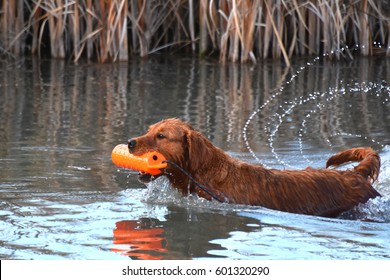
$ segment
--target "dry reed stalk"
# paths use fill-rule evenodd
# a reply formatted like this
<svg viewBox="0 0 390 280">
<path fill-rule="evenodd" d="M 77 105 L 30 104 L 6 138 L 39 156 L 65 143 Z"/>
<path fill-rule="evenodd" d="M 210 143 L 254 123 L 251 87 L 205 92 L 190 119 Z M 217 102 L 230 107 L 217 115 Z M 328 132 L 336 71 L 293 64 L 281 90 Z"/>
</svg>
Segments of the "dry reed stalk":
<svg viewBox="0 0 390 280">
<path fill-rule="evenodd" d="M 86 3 L 86 10 L 85 14 L 86 20 L 86 28 L 85 32 L 88 38 L 85 39 L 87 47 L 86 46 L 87 59 L 91 59 L 93 54 L 93 41 L 91 37 L 88 36 L 91 34 L 92 34 L 93 26 L 93 16 L 92 18 L 93 9 L 92 0 L 87 0 Z M 77 62 L 78 58 L 77 53 L 75 59 Z"/>
<path fill-rule="evenodd" d="M 107 28 L 107 35 L 108 33 L 107 41 L 110 58 L 115 61 L 116 60 L 128 60 L 127 30 L 127 0 L 121 0 L 112 2 L 109 10 Z"/>
<path fill-rule="evenodd" d="M 215 24 L 215 19 L 212 19 L 215 27 L 218 29 L 219 28 L 221 34 L 225 34 L 228 26 L 228 19 L 227 15 L 229 14 L 230 7 L 229 9 L 229 3 L 226 1 L 220 1 L 220 3 L 218 11 L 218 15 L 217 19 L 219 19 L 219 25 L 217 24 Z"/>
<path fill-rule="evenodd" d="M 8 38 L 7 34 L 9 33 L 8 30 L 9 26 L 8 25 L 9 20 L 8 17 L 9 17 L 8 10 L 9 2 L 7 1 L 2 1 L 2 6 L 1 10 L 2 12 L 0 20 L 1 25 L 0 42 L 4 47 L 4 49 L 8 47 Z M 1 44 L 0 46 L 1 48 Z"/>
<path fill-rule="evenodd" d="M 1 29 L 0 42 L 0 50 L 2 49 L 7 52 L 19 56 L 23 51 L 25 47 L 25 43 L 26 37 L 24 17 L 23 8 L 24 3 L 23 0 L 18 0 L 16 1 L 3 1 L 0 16 Z"/>
<path fill-rule="evenodd" d="M 275 26 L 273 27 L 277 28 L 274 31 L 275 33 L 273 37 L 273 50 L 274 52 L 273 57 L 276 58 L 280 58 L 282 53 L 285 58 L 287 57 L 287 61 L 288 59 L 289 61 L 287 52 L 285 49 L 285 41 L 283 40 L 284 30 L 284 16 L 281 15 L 284 14 L 284 9 L 282 3 L 282 1 L 278 0 L 276 0 L 276 4 L 274 4 L 274 11 L 275 9 L 274 17 L 276 18 L 274 21 Z"/>
<path fill-rule="evenodd" d="M 86 10 L 81 14 L 83 15 L 81 19 L 82 24 L 82 28 L 80 28 L 80 45 L 78 49 L 78 53 L 74 51 L 74 58 L 73 56 L 74 61 L 78 61 L 84 52 L 86 55 L 87 59 L 91 59 L 96 54 L 98 61 L 103 62 L 99 60 L 99 52 L 98 45 L 99 47 L 100 34 L 103 29 L 103 27 L 98 19 L 99 18 L 95 11 L 96 10 L 100 10 L 94 8 L 92 0 L 86 0 Z M 98 51 L 94 52 L 95 48 Z"/>
<path fill-rule="evenodd" d="M 258 8 L 259 1 L 254 1 L 242 0 L 240 1 L 231 1 L 231 5 L 228 3 L 221 5 L 221 9 L 219 11 L 223 24 L 221 26 L 222 32 L 220 48 L 220 61 L 224 63 L 228 60 L 235 62 L 240 59 L 242 63 L 249 60 L 256 61 L 256 59 L 253 50 L 255 34 L 255 24 L 257 19 L 258 11 L 257 6 Z"/>
<path fill-rule="evenodd" d="M 219 47 L 220 53 L 220 61 L 223 63 L 227 62 L 226 61 L 227 46 L 228 40 L 228 34 L 227 30 L 230 28 L 228 23 L 230 22 L 226 20 L 226 24 L 220 24 L 225 27 L 222 29 L 220 29 L 225 31 L 221 34 L 220 43 L 220 49 Z"/>
<path fill-rule="evenodd" d="M 12 23 L 14 19 L 12 12 L 13 6 L 14 3 L 12 2 L 7 1 L 3 1 L 2 9 L 3 13 L 2 30 L 1 38 L 4 46 L 4 50 L 9 48 L 10 35 L 14 32 L 12 32 L 12 28 L 14 25 Z"/>
<path fill-rule="evenodd" d="M 264 58 L 268 57 L 269 50 L 271 46 L 272 30 L 272 17 L 270 12 L 269 11 L 268 7 L 271 5 L 272 5 L 271 0 L 264 0 L 263 3 L 264 3 L 265 11 L 265 28 L 262 42 L 258 42 L 263 46 L 262 50 L 263 49 L 262 57 Z"/>
<path fill-rule="evenodd" d="M 324 53 L 330 54 L 334 53 L 333 51 L 337 49 L 337 46 L 340 46 L 340 38 L 342 31 L 342 22 L 341 15 L 338 9 L 340 6 L 333 1 L 323 1 L 321 7 L 320 11 L 323 17 L 323 26 L 324 48 Z M 339 52 L 335 52 L 336 56 L 340 56 Z"/>
<path fill-rule="evenodd" d="M 199 44 L 199 51 L 200 55 L 204 55 L 207 52 L 208 48 L 208 42 L 207 38 L 208 38 L 207 24 L 208 10 L 208 6 L 207 4 L 208 0 L 200 0 L 199 3 L 199 39 L 200 37 Z"/>
<path fill-rule="evenodd" d="M 128 49 L 128 44 L 127 40 L 128 36 L 127 34 L 128 26 L 127 28 L 128 23 L 127 18 L 128 7 L 128 3 L 127 0 L 123 1 L 123 6 L 120 13 L 120 17 L 119 26 L 120 26 L 118 35 L 119 45 L 119 52 L 118 57 L 119 55 L 119 60 L 123 61 L 127 61 L 129 52 Z"/>
<path fill-rule="evenodd" d="M 250 58 L 255 64 L 256 60 L 253 52 L 255 24 L 257 15 L 257 8 L 259 4 L 257 0 L 253 1 L 243 1 L 241 13 L 243 16 L 242 29 L 243 35 L 242 33 L 241 50 L 241 62 L 247 62 Z"/>
<path fill-rule="evenodd" d="M 209 4 L 209 25 L 208 23 L 210 41 L 211 47 L 214 49 L 219 49 L 219 40 L 221 32 L 218 28 L 220 24 L 221 20 L 220 15 L 219 17 L 217 6 L 212 4 L 215 1 L 211 0 Z"/>
<path fill-rule="evenodd" d="M 73 7 L 73 13 L 70 13 L 71 21 L 70 20 L 70 25 L 73 27 L 71 31 L 72 31 L 71 37 L 73 37 L 73 53 L 76 54 L 80 53 L 80 24 L 79 5 L 79 1 L 77 0 L 75 0 Z"/>
<path fill-rule="evenodd" d="M 107 1 L 103 0 L 100 0 L 96 10 L 99 21 L 99 25 L 100 29 L 98 39 L 98 45 L 97 50 L 98 48 L 97 56 L 99 61 L 104 62 L 108 60 L 108 51 L 106 41 L 107 35 L 107 31 L 106 20 L 108 16 L 107 8 L 106 4 L 107 5 L 109 6 L 112 1 L 111 0 Z"/>
<path fill-rule="evenodd" d="M 50 35 L 49 38 L 50 42 L 51 56 L 57 58 L 65 58 L 65 31 L 66 26 L 63 21 L 66 21 L 67 14 L 66 10 L 69 5 L 69 3 L 63 4 L 61 0 L 47 0 L 45 1 L 41 0 L 34 2 L 35 6 L 30 17 L 30 21 L 29 25 L 32 26 L 34 31 L 33 36 L 34 47 L 42 43 L 42 37 L 44 34 L 44 30 L 46 26 L 48 22 Z M 38 21 L 42 21 L 39 26 Z M 33 47 L 32 51 L 37 51 Z M 40 30 L 38 32 L 38 26 Z M 38 49 L 38 53 L 41 51 Z"/>
<path fill-rule="evenodd" d="M 282 24 L 279 23 L 279 29 L 276 25 L 274 21 L 271 8 L 267 3 L 268 2 L 264 2 L 266 7 L 267 12 L 270 18 L 270 22 L 273 30 L 274 32 L 274 38 L 273 43 L 277 45 L 278 46 L 277 51 L 274 52 L 274 57 L 280 57 L 279 50 L 283 55 L 284 59 L 288 67 L 290 66 L 290 62 L 282 40 L 281 34 L 283 31 L 281 27 Z"/>
<path fill-rule="evenodd" d="M 322 23 L 322 35 L 323 51 L 324 53 L 328 53 L 332 50 L 331 41 L 331 35 L 330 18 L 328 11 L 328 4 L 326 1 L 322 1 L 322 2 L 319 6 L 319 11 L 321 15 Z"/>
<path fill-rule="evenodd" d="M 56 0 L 54 1 L 47 1 L 48 4 L 51 4 L 51 10 L 47 9 L 50 32 L 53 35 L 50 37 L 51 45 L 51 53 L 52 57 L 59 58 L 65 58 L 64 36 L 65 28 L 64 21 L 64 17 L 66 17 L 66 13 L 64 13 L 64 5 L 62 0 Z"/>
<path fill-rule="evenodd" d="M 296 37 L 297 50 L 296 50 L 298 53 L 303 55 L 306 54 L 307 46 L 308 48 L 307 41 L 307 34 L 309 31 L 309 27 L 307 26 L 308 20 L 309 22 L 308 16 L 308 12 L 307 8 L 303 5 L 301 5 L 296 1 L 298 0 L 292 0 L 292 4 L 294 11 L 298 16 L 297 31 L 293 33 L 293 38 L 295 39 Z M 289 51 L 289 55 L 290 57 L 293 53 L 291 48 L 291 51 Z M 295 41 L 296 40 L 292 40 L 294 43 L 290 45 L 295 45 Z M 297 18 L 294 16 L 292 16 L 292 20 L 293 19 Z"/>
<path fill-rule="evenodd" d="M 38 5 L 36 5 L 33 10 L 30 17 L 30 23 L 32 27 L 33 31 L 32 38 L 32 45 L 31 50 L 32 54 L 34 54 L 39 53 L 41 48 L 38 46 L 40 46 L 39 37 L 39 21 L 41 17 L 42 11 L 41 7 Z"/>
<path fill-rule="evenodd" d="M 192 50 L 194 53 L 196 49 L 195 40 L 195 27 L 194 10 L 194 5 L 193 0 L 189 0 L 188 2 L 189 10 L 189 26 L 191 42 L 192 42 L 191 45 Z"/>
<path fill-rule="evenodd" d="M 128 53 L 127 46 L 127 6 L 126 1 L 102 1 L 98 4 L 100 4 L 96 10 L 101 11 L 100 20 L 100 27 L 97 35 L 99 39 L 98 44 L 99 51 L 98 56 L 99 61 L 104 62 L 111 60 L 128 60 L 127 53 Z"/>
<path fill-rule="evenodd" d="M 256 40 L 254 40 L 254 48 L 253 46 L 254 55 L 258 57 L 259 58 L 263 58 L 262 56 L 263 50 L 263 46 L 262 41 L 264 37 L 264 28 L 265 26 L 262 20 L 264 17 L 264 6 L 259 3 L 259 5 L 257 9 L 257 20 L 255 23 L 255 27 L 254 34 L 256 38 Z"/>
<path fill-rule="evenodd" d="M 311 2 L 315 0 L 311 0 L 308 5 L 307 11 L 308 15 L 308 37 L 309 43 L 308 41 L 309 55 L 318 54 L 320 50 L 320 43 L 319 22 L 319 18 L 316 13 L 314 9 L 315 9 L 315 5 Z"/>
<path fill-rule="evenodd" d="M 294 31 L 292 32 L 291 41 L 288 53 L 289 57 L 291 57 L 293 53 L 305 54 L 306 50 L 304 43 L 306 40 L 307 27 L 306 24 L 306 15 L 304 7 L 299 6 L 296 0 L 293 0 L 291 10 L 289 11 L 289 7 L 285 7 L 288 12 L 291 21 L 288 27 L 288 31 L 290 27 Z"/>
<path fill-rule="evenodd" d="M 154 42 L 153 49 L 148 53 L 152 53 L 171 46 L 175 45 L 179 45 L 183 43 L 187 44 L 191 44 L 191 40 L 189 41 L 188 39 L 190 35 L 187 29 L 187 25 L 182 18 L 183 10 L 182 0 L 172 0 L 168 2 L 167 9 L 168 15 L 165 20 L 160 23 L 161 27 L 159 28 L 164 31 L 155 33 L 160 35 L 158 37 Z M 172 26 L 176 26 L 174 30 L 172 30 Z"/>
<path fill-rule="evenodd" d="M 362 0 L 360 4 L 360 14 L 359 21 L 360 19 L 359 30 L 360 30 L 359 35 L 359 40 L 360 50 L 363 55 L 368 55 L 370 51 L 370 34 L 368 16 L 368 1 L 366 0 Z"/>
<path fill-rule="evenodd" d="M 229 33 L 231 22 L 230 20 L 229 22 L 228 16 L 230 8 L 228 2 L 222 1 L 221 6 L 219 10 L 219 13 L 222 18 L 220 21 L 220 29 L 221 33 L 220 44 L 219 50 L 220 48 L 220 61 L 223 63 L 227 62 L 226 61 L 228 46 Z"/>
<path fill-rule="evenodd" d="M 188 35 L 185 26 L 178 13 L 181 6 L 181 1 L 153 1 L 139 0 L 138 5 L 132 4 L 130 6 L 129 18 L 132 26 L 131 30 L 136 33 L 136 37 L 139 43 L 138 51 L 141 57 L 145 57 L 149 54 L 173 45 L 178 44 L 178 42 L 170 41 L 169 37 L 181 39 L 180 38 L 182 30 L 187 38 Z M 175 22 L 177 30 L 175 33 L 171 32 L 171 28 Z"/>
<path fill-rule="evenodd" d="M 346 44 L 346 35 L 344 26 L 343 21 L 344 23 L 344 17 L 343 19 L 341 8 L 340 10 L 340 5 L 335 5 L 334 21 L 334 31 L 336 38 L 334 39 L 333 50 L 341 48 L 339 47 Z M 339 59 L 341 54 L 339 53 L 341 52 L 335 52 L 337 59 Z"/>
<path fill-rule="evenodd" d="M 241 26 L 242 17 L 241 19 L 242 14 L 239 14 L 237 5 L 237 1 L 240 1 L 238 0 L 233 0 L 232 3 L 231 16 L 232 24 L 232 28 L 231 28 L 229 33 L 231 38 L 230 43 L 229 53 L 228 57 L 231 61 L 236 62 L 238 61 L 239 53 L 239 40 L 242 40 L 242 33 Z"/>
<path fill-rule="evenodd" d="M 239 30 L 238 23 L 236 12 L 236 2 L 237 1 L 233 0 L 229 6 L 229 13 L 227 18 L 228 22 L 228 25 L 226 31 L 226 50 L 222 53 L 221 51 L 221 55 L 224 55 L 223 60 L 221 61 L 226 62 L 227 59 L 228 60 L 235 62 L 237 61 L 238 53 L 238 34 Z"/>
<path fill-rule="evenodd" d="M 24 16 L 23 7 L 24 5 L 23 0 L 19 0 L 16 4 L 16 9 L 17 13 L 15 21 L 15 28 L 14 33 L 16 37 L 24 28 L 25 23 L 24 22 Z M 14 50 L 14 54 L 19 55 L 22 53 L 25 47 L 25 40 L 26 34 L 24 34 L 24 35 L 18 38 L 17 43 L 15 46 Z"/>
<path fill-rule="evenodd" d="M 382 45 L 381 41 L 383 41 L 383 46 L 387 44 L 386 51 L 383 51 L 376 49 L 376 51 L 383 54 L 384 53 L 388 55 L 390 54 L 390 44 L 389 40 L 390 26 L 390 3 L 385 1 L 379 1 L 369 0 L 369 5 L 372 10 L 370 14 L 377 15 L 374 17 L 370 17 L 370 26 L 378 26 L 376 32 L 372 35 L 372 39 L 374 47 L 378 47 L 377 44 Z"/>
</svg>

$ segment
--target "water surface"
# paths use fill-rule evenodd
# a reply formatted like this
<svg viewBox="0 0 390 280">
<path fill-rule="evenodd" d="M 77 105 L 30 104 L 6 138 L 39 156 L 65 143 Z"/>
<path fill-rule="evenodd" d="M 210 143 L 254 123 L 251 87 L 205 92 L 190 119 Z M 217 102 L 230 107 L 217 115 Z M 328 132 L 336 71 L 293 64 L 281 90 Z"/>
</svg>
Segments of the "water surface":
<svg viewBox="0 0 390 280">
<path fill-rule="evenodd" d="M 146 60 L 133 59 L 130 63 L 102 64 L 81 63 L 74 65 L 58 60 L 39 61 L 35 60 L 1 61 L 0 88 L 0 258 L 12 259 L 200 259 L 217 258 L 240 259 L 390 259 L 390 89 L 390 59 L 380 57 L 336 61 L 309 58 L 293 60 L 293 68 L 287 69 L 282 63 L 267 61 L 258 65 L 219 64 L 213 61 L 165 56 L 156 56 Z M 112 164 L 109 153 L 116 144 L 126 142 L 129 137 L 143 134 L 149 125 L 166 117 L 177 117 L 189 122 L 229 154 L 242 160 L 255 163 L 259 161 L 269 167 L 298 169 L 308 166 L 322 168 L 329 156 L 343 149 L 359 146 L 370 146 L 379 151 L 382 161 L 381 176 L 375 186 L 383 195 L 334 219 L 320 218 L 279 212 L 262 208 L 205 201 L 196 197 L 180 197 L 163 178 L 146 187 L 138 182 L 136 173 L 119 169 Z"/>
</svg>

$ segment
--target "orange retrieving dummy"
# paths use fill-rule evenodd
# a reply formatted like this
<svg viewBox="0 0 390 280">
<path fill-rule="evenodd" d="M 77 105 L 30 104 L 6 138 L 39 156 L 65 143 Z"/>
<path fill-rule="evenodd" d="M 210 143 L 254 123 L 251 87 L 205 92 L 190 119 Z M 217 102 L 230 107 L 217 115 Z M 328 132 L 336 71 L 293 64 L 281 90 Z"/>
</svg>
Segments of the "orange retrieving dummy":
<svg viewBox="0 0 390 280">
<path fill-rule="evenodd" d="M 161 173 L 161 169 L 166 168 L 167 166 L 166 160 L 164 156 L 157 152 L 148 152 L 138 156 L 129 153 L 128 146 L 124 144 L 119 144 L 113 149 L 112 154 L 112 160 L 114 164 L 118 166 L 123 168 L 135 170 L 153 175 L 157 175 Z"/>
</svg>

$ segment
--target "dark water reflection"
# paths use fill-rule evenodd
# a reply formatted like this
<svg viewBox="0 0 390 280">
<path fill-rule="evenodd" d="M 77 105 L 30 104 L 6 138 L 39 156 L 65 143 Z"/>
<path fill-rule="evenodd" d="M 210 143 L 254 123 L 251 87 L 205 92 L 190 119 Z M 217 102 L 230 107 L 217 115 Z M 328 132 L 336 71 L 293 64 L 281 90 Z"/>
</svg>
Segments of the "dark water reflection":
<svg viewBox="0 0 390 280">
<path fill-rule="evenodd" d="M 258 65 L 219 65 L 213 62 L 167 56 L 116 64 L 99 65 L 86 63 L 74 65 L 54 60 L 0 61 L 0 257 L 15 259 L 115 259 L 119 258 L 184 259 L 198 258 L 273 259 L 347 259 L 390 258 L 390 202 L 390 149 L 390 92 L 388 86 L 390 74 L 390 60 L 385 58 L 363 58 L 337 62 L 308 59 L 295 60 L 293 69 L 286 69 L 282 63 L 268 62 Z M 376 187 L 384 196 L 337 219 L 324 219 L 276 212 L 254 207 L 222 205 L 193 198 L 182 198 L 166 186 L 166 182 L 158 182 L 147 190 L 139 184 L 134 173 L 116 169 L 110 161 L 111 148 L 132 136 L 142 134 L 148 125 L 167 117 L 178 117 L 189 122 L 209 137 L 217 145 L 242 160 L 255 162 L 247 146 L 268 166 L 281 168 L 322 167 L 327 156 L 344 148 L 367 145 L 379 150 L 383 164 L 380 180 Z M 243 141 L 242 131 L 250 115 L 258 108 L 262 108 L 248 126 L 248 144 Z"/>
</svg>

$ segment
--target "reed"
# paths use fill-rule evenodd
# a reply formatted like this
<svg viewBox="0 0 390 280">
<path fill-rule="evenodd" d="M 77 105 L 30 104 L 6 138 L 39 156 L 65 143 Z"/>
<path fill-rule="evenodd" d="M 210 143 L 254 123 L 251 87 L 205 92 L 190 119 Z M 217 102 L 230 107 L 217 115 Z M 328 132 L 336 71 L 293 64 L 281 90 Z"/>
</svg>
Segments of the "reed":
<svg viewBox="0 0 390 280">
<path fill-rule="evenodd" d="M 24 1 L 22 0 L 17 0 L 13 1 L 2 1 L 1 5 L 0 16 L 0 24 L 1 28 L 0 41 L 0 53 L 3 52 L 11 53 L 15 55 L 20 55 L 22 51 L 26 46 L 26 31 L 24 28 L 25 25 L 23 9 Z"/>
<path fill-rule="evenodd" d="M 104 62 L 108 61 L 129 60 L 132 55 L 145 57 L 152 53 L 168 50 L 186 50 L 203 56 L 217 53 L 222 64 L 228 61 L 244 63 L 250 61 L 255 62 L 268 57 L 281 58 L 289 65 L 289 59 L 294 55 L 317 55 L 333 52 L 336 57 L 340 57 L 340 52 L 334 52 L 346 46 L 357 46 L 362 55 L 370 55 L 378 53 L 390 55 L 390 2 L 371 0 L 201 0 L 101 0 L 97 1 L 61 0 L 1 1 L 0 21 L 1 25 L 0 49 L 15 55 L 20 55 L 29 51 L 35 54 L 49 53 L 52 58 L 71 58 L 76 61 L 83 57 Z"/>
</svg>

